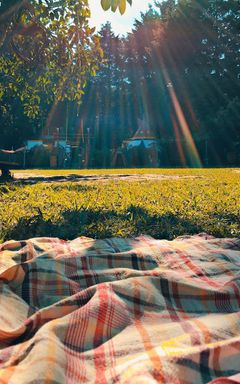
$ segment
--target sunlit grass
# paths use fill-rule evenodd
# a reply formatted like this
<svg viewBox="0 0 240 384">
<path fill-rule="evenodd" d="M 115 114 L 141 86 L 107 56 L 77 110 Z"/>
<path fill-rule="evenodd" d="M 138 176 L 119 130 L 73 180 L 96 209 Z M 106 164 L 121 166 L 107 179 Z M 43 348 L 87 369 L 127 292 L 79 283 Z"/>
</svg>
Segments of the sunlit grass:
<svg viewBox="0 0 240 384">
<path fill-rule="evenodd" d="M 0 185 L 0 214 L 1 228 L 0 237 L 2 241 L 8 239 L 18 239 L 36 236 L 55 236 L 70 239 L 81 235 L 99 238 L 114 236 L 136 236 L 144 233 L 159 238 L 171 239 L 179 235 L 203 232 L 222 237 L 226 236 L 233 237 L 240 236 L 240 171 L 232 169 L 123 169 L 119 170 L 60 170 L 49 171 L 37 170 L 34 174 L 56 175 L 78 174 L 82 175 L 97 174 L 125 174 L 158 174 L 169 178 L 149 179 L 117 179 L 101 181 L 90 181 L 54 183 L 39 183 L 32 185 L 14 184 Z M 30 169 L 29 174 L 34 173 Z"/>
</svg>

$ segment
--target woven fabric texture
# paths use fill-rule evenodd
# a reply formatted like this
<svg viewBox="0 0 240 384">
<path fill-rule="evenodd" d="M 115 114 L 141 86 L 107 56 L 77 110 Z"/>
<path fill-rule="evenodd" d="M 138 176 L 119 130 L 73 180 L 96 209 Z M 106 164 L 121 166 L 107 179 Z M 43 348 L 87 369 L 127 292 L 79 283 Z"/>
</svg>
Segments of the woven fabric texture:
<svg viewBox="0 0 240 384">
<path fill-rule="evenodd" d="M 217 239 L 205 234 L 178 238 L 172 241 L 158 240 L 144 236 L 134 239 L 116 239 L 98 240 L 79 238 L 69 242 L 53 238 L 38 238 L 20 242 L 10 241 L 0 245 L 0 384 L 92 383 L 151 384 L 155 383 L 186 384 L 205 384 L 217 379 L 216 383 L 239 383 L 237 375 L 240 371 L 240 239 Z"/>
</svg>

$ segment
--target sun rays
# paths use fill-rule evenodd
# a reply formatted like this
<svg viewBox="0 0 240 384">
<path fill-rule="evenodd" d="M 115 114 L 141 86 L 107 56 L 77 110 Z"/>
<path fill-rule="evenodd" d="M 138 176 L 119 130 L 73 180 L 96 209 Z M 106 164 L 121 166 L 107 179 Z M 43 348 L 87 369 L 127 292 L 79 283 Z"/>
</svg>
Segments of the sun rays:
<svg viewBox="0 0 240 384">
<path fill-rule="evenodd" d="M 97 166 L 106 167 L 112 163 L 113 154 L 137 131 L 138 119 L 145 119 L 161 147 L 161 165 L 166 166 L 197 167 L 208 166 L 214 162 L 220 165 L 222 161 L 222 153 L 227 160 L 229 151 L 236 151 L 233 137 L 238 136 L 236 123 L 239 113 L 237 109 L 238 103 L 236 96 L 237 60 L 233 61 L 233 53 L 237 46 L 237 40 L 234 34 L 234 23 L 229 30 L 225 27 L 230 25 L 229 19 L 225 20 L 225 15 L 219 3 L 189 2 L 180 1 L 173 6 L 174 2 L 170 0 L 163 3 L 172 9 L 161 7 L 162 3 L 158 2 L 145 13 L 142 13 L 139 20 L 135 22 L 132 32 L 125 37 L 115 36 L 110 23 L 103 25 L 99 35 L 104 53 L 104 61 L 100 59 L 100 47 L 92 30 L 88 38 L 84 37 L 84 31 L 89 31 L 88 24 L 66 25 L 63 29 L 70 32 L 69 42 L 66 36 L 62 41 L 60 31 L 54 27 L 55 60 L 63 47 L 64 60 L 58 63 L 60 72 L 55 71 L 51 66 L 46 66 L 47 85 L 41 84 L 41 75 L 36 80 L 42 96 L 46 94 L 40 116 L 42 132 L 38 131 L 38 137 L 45 136 L 47 141 L 59 131 L 59 137 L 73 147 L 75 152 L 79 154 L 84 164 L 79 161 L 78 165 L 86 167 L 95 166 L 98 157 Z M 95 66 L 87 58 L 92 50 L 99 57 Z M 82 61 L 87 65 L 86 74 L 82 74 Z M 71 46 L 75 34 L 78 41 Z M 50 87 L 51 83 L 52 95 L 47 94 Z M 224 123 L 231 128 L 225 130 Z M 223 141 L 227 148 L 223 149 Z M 81 94 L 76 94 L 80 88 Z M 78 26 L 82 32 L 77 31 Z"/>
</svg>

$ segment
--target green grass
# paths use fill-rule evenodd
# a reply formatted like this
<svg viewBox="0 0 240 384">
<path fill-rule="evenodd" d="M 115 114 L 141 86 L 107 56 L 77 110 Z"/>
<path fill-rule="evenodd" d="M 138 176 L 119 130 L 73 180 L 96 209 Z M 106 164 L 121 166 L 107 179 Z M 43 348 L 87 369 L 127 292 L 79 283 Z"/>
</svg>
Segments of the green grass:
<svg viewBox="0 0 240 384">
<path fill-rule="evenodd" d="M 240 237 L 240 172 L 233 169 L 124 169 L 121 170 L 95 170 L 85 171 L 65 170 L 61 171 L 31 170 L 23 172 L 53 176 L 59 174 L 65 175 L 77 173 L 81 175 L 98 174 L 136 174 L 140 175 L 149 174 L 158 174 L 166 177 L 161 179 L 127 180 L 122 179 L 116 180 L 69 182 L 60 183 L 14 184 L 0 184 L 0 241 L 11 239 L 20 239 L 38 236 L 51 236 L 71 239 L 81 235 L 96 238 L 115 236 L 121 237 L 148 234 L 157 238 L 171 239 L 179 235 L 206 232 L 215 236 L 226 237 Z"/>
</svg>

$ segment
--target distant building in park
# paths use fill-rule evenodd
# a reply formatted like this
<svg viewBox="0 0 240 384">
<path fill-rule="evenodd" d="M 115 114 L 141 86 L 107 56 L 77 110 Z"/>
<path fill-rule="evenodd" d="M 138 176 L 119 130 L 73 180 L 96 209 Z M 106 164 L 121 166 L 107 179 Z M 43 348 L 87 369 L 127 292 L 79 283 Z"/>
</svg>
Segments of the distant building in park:
<svg viewBox="0 0 240 384">
<path fill-rule="evenodd" d="M 160 163 L 160 143 L 159 141 L 151 130 L 148 123 L 145 118 L 142 120 L 138 119 L 138 129 L 134 135 L 129 139 L 123 142 L 121 147 L 117 148 L 113 154 L 113 167 L 154 167 L 152 168 L 159 167 Z"/>
</svg>

